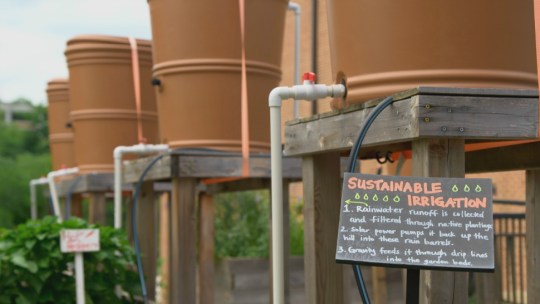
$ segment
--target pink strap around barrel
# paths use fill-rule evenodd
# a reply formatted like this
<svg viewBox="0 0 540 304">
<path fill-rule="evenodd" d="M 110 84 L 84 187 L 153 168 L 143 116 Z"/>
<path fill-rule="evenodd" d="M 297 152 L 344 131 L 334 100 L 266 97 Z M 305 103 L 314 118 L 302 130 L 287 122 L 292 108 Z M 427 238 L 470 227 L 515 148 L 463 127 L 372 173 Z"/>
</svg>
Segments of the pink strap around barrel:
<svg viewBox="0 0 540 304">
<path fill-rule="evenodd" d="M 249 158 L 250 154 L 249 139 L 248 100 L 247 83 L 246 53 L 245 50 L 245 0 L 239 0 L 240 23 L 241 39 L 241 111 L 241 130 L 243 166 L 242 171 L 242 176 L 249 176 Z"/>
<path fill-rule="evenodd" d="M 534 13 L 535 29 L 536 47 L 537 69 L 537 75 L 540 76 L 540 4 L 540 0 L 534 0 Z M 540 77 L 538 77 L 539 84 L 538 88 L 540 89 Z M 540 100 L 539 102 L 539 118 L 540 116 Z M 540 128 L 538 128 L 538 132 L 539 132 L 538 136 L 540 137 Z"/>
<path fill-rule="evenodd" d="M 129 37 L 129 41 L 131 49 L 131 56 L 133 76 L 134 90 L 135 100 L 136 104 L 137 120 L 137 129 L 138 139 L 139 143 L 146 143 L 146 139 L 143 135 L 142 121 L 141 106 L 141 100 L 140 77 L 139 64 L 137 43 L 135 38 Z"/>
</svg>

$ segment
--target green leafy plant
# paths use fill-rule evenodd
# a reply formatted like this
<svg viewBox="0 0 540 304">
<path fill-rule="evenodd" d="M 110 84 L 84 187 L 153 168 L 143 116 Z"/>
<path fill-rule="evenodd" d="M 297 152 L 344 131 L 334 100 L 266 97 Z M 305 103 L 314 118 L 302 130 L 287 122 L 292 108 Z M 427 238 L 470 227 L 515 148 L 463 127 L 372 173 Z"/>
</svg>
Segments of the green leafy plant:
<svg viewBox="0 0 540 304">
<path fill-rule="evenodd" d="M 75 295 L 75 281 L 72 266 L 74 255 L 61 253 L 59 241 L 60 229 L 100 228 L 100 252 L 84 253 L 85 286 L 87 303 L 133 303 L 135 296 L 140 294 L 140 289 L 134 263 L 134 253 L 124 233 L 110 227 L 98 227 L 94 225 L 90 225 L 80 219 L 74 218 L 59 224 L 54 217 L 47 217 L 38 221 L 29 221 L 11 230 L 0 230 L 0 303 L 74 303 Z M 117 294 L 117 289 L 121 289 L 120 297 Z"/>
<path fill-rule="evenodd" d="M 263 191 L 248 191 L 244 192 L 237 192 L 218 195 L 215 200 L 215 254 L 217 258 L 230 257 L 268 257 L 269 251 L 269 206 L 268 195 Z"/>
<path fill-rule="evenodd" d="M 215 227 L 215 254 L 217 259 L 228 257 L 268 257 L 269 251 L 270 207 L 269 197 L 267 191 L 247 191 L 217 195 L 215 201 L 215 215 L 214 219 Z M 303 202 L 295 202 L 290 204 L 290 234 L 291 242 L 290 249 L 292 255 L 303 255 L 303 240 L 304 236 L 303 223 Z"/>
</svg>

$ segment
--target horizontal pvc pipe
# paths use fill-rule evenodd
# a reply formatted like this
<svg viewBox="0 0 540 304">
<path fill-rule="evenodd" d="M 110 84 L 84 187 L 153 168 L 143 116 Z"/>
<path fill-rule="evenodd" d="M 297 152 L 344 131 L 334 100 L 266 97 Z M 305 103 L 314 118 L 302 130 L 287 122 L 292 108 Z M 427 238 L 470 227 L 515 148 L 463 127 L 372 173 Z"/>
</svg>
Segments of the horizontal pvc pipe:
<svg viewBox="0 0 540 304">
<path fill-rule="evenodd" d="M 119 146 L 115 148 L 113 152 L 114 164 L 114 228 L 119 229 L 122 227 L 122 216 L 121 218 L 122 210 L 122 156 L 125 154 L 136 154 L 140 155 L 163 152 L 169 151 L 169 146 L 165 144 L 154 145 L 148 144 L 138 144 L 133 146 Z"/>
</svg>

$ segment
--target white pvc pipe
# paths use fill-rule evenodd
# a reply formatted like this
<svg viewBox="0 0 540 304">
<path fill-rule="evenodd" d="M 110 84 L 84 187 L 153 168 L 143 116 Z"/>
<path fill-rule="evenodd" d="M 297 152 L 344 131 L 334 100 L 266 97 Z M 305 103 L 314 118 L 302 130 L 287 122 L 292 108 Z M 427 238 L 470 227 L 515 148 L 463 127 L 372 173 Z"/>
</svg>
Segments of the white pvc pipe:
<svg viewBox="0 0 540 304">
<path fill-rule="evenodd" d="M 283 248 L 284 244 L 283 233 L 283 195 L 282 172 L 281 124 L 281 110 L 282 100 L 292 98 L 311 101 L 318 99 L 329 97 L 344 97 L 346 89 L 344 85 L 317 85 L 313 82 L 308 80 L 304 80 L 304 84 L 291 87 L 278 87 L 273 89 L 269 95 L 271 138 L 271 161 L 272 221 L 272 268 L 273 304 L 284 304 L 284 255 Z"/>
<path fill-rule="evenodd" d="M 165 144 L 155 145 L 138 144 L 133 146 L 119 146 L 115 148 L 113 152 L 114 164 L 114 228 L 119 229 L 122 227 L 122 159 L 123 154 L 136 154 L 141 155 L 154 153 L 165 152 L 169 150 L 169 146 Z"/>
<path fill-rule="evenodd" d="M 59 223 L 62 222 L 62 218 L 61 214 L 59 201 L 56 189 L 55 181 L 55 177 L 74 174 L 78 173 L 80 169 L 76 168 L 59 169 L 61 170 L 52 171 L 48 173 L 47 178 L 49 185 L 49 189 L 53 204 L 54 215 L 57 216 L 57 220 Z"/>
<path fill-rule="evenodd" d="M 31 219 L 35 220 L 36 218 L 37 220 L 37 201 L 36 190 L 36 186 L 40 185 L 44 185 L 48 184 L 48 179 L 44 177 L 39 178 L 31 180 L 29 183 L 30 191 L 30 195 Z"/>
<path fill-rule="evenodd" d="M 288 10 L 294 11 L 295 15 L 295 40 L 294 63 L 294 85 L 298 85 L 300 81 L 300 70 L 299 66 L 300 62 L 300 31 L 301 21 L 300 23 L 301 17 L 301 8 L 299 4 L 294 2 L 289 2 L 288 6 Z M 293 115 L 295 119 L 299 117 L 299 101 L 294 99 Z"/>
<path fill-rule="evenodd" d="M 79 304 L 85 304 L 85 291 L 84 272 L 84 268 L 83 253 L 81 252 L 76 252 L 75 255 L 75 264 L 76 286 L 76 303 Z"/>
</svg>

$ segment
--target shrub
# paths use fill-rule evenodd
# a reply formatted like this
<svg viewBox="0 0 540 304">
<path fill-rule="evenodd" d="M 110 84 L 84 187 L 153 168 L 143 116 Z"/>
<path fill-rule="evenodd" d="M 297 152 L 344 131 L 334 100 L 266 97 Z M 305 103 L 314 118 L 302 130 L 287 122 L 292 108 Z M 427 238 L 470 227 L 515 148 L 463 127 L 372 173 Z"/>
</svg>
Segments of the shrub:
<svg viewBox="0 0 540 304">
<path fill-rule="evenodd" d="M 217 259 L 228 257 L 269 257 L 270 204 L 267 191 L 247 191 L 217 195 L 215 201 L 215 255 Z M 303 216 L 302 212 L 303 206 L 303 202 L 291 202 L 290 207 L 290 234 L 291 242 L 290 251 L 292 255 L 303 255 Z"/>
<path fill-rule="evenodd" d="M 87 303 L 134 303 L 134 295 L 141 293 L 134 264 L 134 253 L 124 233 L 110 227 L 100 227 L 88 224 L 81 219 L 73 218 L 60 224 L 54 217 L 47 217 L 37 221 L 29 221 L 11 230 L 0 231 L 0 303 L 74 303 L 75 295 L 75 278 L 71 268 L 74 260 L 74 254 L 65 254 L 60 251 L 59 233 L 61 229 L 100 228 L 100 243 L 101 250 L 97 252 L 84 253 L 85 286 Z M 115 286 L 120 286 L 123 292 L 121 297 L 116 296 Z"/>
</svg>

